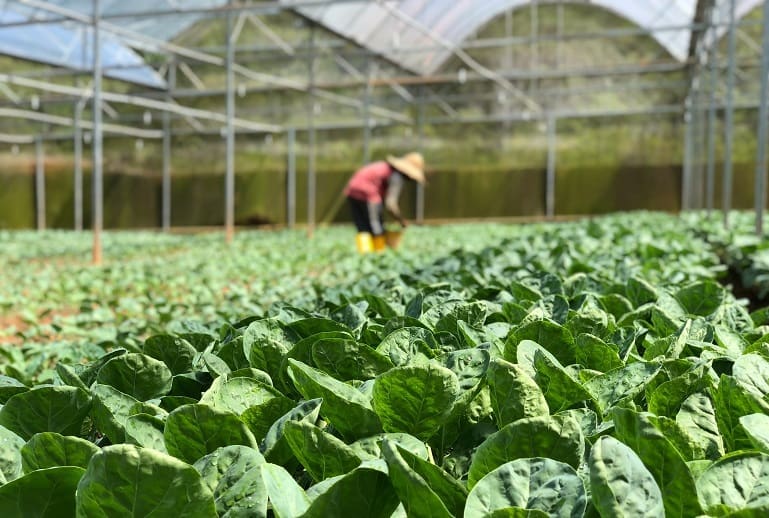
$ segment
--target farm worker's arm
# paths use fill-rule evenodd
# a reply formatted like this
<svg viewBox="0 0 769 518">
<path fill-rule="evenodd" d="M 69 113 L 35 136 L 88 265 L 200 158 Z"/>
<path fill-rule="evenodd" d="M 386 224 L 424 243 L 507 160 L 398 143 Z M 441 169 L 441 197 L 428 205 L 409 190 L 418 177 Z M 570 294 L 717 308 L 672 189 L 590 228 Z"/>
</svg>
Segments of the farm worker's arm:
<svg viewBox="0 0 769 518">
<path fill-rule="evenodd" d="M 396 171 L 395 170 L 389 179 L 388 186 L 385 198 L 385 206 L 387 210 L 400 224 L 404 229 L 407 225 L 407 222 L 402 216 L 400 212 L 398 201 L 404 182 L 404 175 Z"/>
</svg>

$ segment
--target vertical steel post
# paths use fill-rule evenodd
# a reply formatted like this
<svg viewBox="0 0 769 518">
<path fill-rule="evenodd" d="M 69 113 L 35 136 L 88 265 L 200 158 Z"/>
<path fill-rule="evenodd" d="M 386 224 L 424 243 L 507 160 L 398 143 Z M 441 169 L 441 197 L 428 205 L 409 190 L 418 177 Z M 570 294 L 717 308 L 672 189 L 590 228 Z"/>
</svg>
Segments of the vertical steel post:
<svg viewBox="0 0 769 518">
<path fill-rule="evenodd" d="M 373 69 L 370 57 L 367 64 L 366 81 L 363 103 L 363 120 L 364 124 L 363 143 L 363 163 L 366 164 L 370 162 L 371 158 L 370 142 L 371 138 L 370 113 L 370 108 L 372 92 L 372 73 Z"/>
<path fill-rule="evenodd" d="M 93 131 L 92 142 L 93 164 L 92 180 L 93 192 L 93 242 L 92 259 L 94 264 L 99 265 L 102 261 L 102 251 L 101 234 L 103 227 L 103 168 L 102 101 L 102 74 L 100 24 L 101 9 L 100 0 L 93 0 L 93 100 Z"/>
<path fill-rule="evenodd" d="M 308 102 L 309 106 L 308 121 L 308 141 L 307 174 L 307 204 L 308 236 L 312 237 L 314 233 L 315 221 L 316 191 L 315 152 L 316 136 L 315 125 L 315 26 L 313 23 L 310 28 L 309 43 L 308 88 Z"/>
<path fill-rule="evenodd" d="M 81 122 L 84 105 L 83 101 L 80 100 L 75 103 L 74 110 L 73 125 L 74 137 L 73 135 L 74 171 L 74 194 L 73 198 L 74 212 L 74 227 L 76 231 L 83 231 L 83 179 L 82 158 L 83 144 Z"/>
<path fill-rule="evenodd" d="M 296 221 L 296 132 L 295 128 L 289 128 L 287 134 L 287 223 L 289 228 L 294 228 Z"/>
<path fill-rule="evenodd" d="M 681 198 L 680 207 L 682 212 L 692 208 L 692 184 L 693 162 L 693 123 L 692 104 L 691 97 L 687 97 L 685 102 L 684 125 L 684 151 L 682 177 Z"/>
<path fill-rule="evenodd" d="M 424 143 L 424 122 L 425 118 L 424 113 L 424 102 L 423 95 L 424 89 L 420 87 L 417 98 L 417 106 L 416 129 L 417 144 L 421 153 Z M 425 197 L 424 185 L 418 183 L 416 189 L 416 196 L 415 219 L 417 223 L 422 224 L 424 221 Z"/>
<path fill-rule="evenodd" d="M 562 1 L 559 1 L 556 8 L 557 9 L 556 14 L 556 69 L 560 71 L 562 59 L 562 53 L 561 36 L 563 35 L 564 21 L 564 15 L 563 11 L 564 5 Z"/>
<path fill-rule="evenodd" d="M 546 216 L 551 219 L 555 216 L 555 189 L 556 157 L 556 118 L 552 113 L 547 116 L 547 143 L 548 147 L 547 160 L 546 187 Z"/>
<path fill-rule="evenodd" d="M 725 138 L 724 161 L 722 196 L 722 206 L 724 222 L 724 226 L 728 228 L 729 224 L 729 213 L 731 209 L 733 183 L 732 179 L 733 169 L 732 159 L 733 145 L 734 105 L 734 91 L 736 60 L 736 0 L 730 0 L 729 7 L 728 59 L 726 103 L 725 124 Z"/>
<path fill-rule="evenodd" d="M 162 231 L 169 232 L 171 225 L 171 206 L 172 202 L 171 189 L 171 146 L 172 142 L 171 125 L 171 117 L 169 111 L 164 111 L 162 115 L 163 136 L 162 143 Z M 176 63 L 173 61 L 169 63 L 168 76 L 168 91 L 166 97 L 167 102 L 172 102 L 172 92 L 175 87 L 176 73 Z"/>
<path fill-rule="evenodd" d="M 716 14 L 716 9 L 714 5 L 711 9 L 709 20 L 709 32 L 711 38 L 707 39 L 709 46 L 707 50 L 707 63 L 709 71 L 709 95 L 708 118 L 707 151 L 706 188 L 706 202 L 707 214 L 711 215 L 714 207 L 715 189 L 715 156 L 716 134 L 716 94 L 717 80 L 716 76 L 717 46 L 717 41 L 715 32 Z"/>
<path fill-rule="evenodd" d="M 763 6 L 763 30 L 762 41 L 760 102 L 758 135 L 757 140 L 757 156 L 756 160 L 754 200 L 755 204 L 755 230 L 758 235 L 763 235 L 763 214 L 766 202 L 766 161 L 767 119 L 769 112 L 767 101 L 767 95 L 769 88 L 769 0 L 765 0 Z"/>
<path fill-rule="evenodd" d="M 35 188 L 36 210 L 36 224 L 38 232 L 46 229 L 46 203 L 44 154 L 43 141 L 41 135 L 35 138 L 35 154 L 36 158 L 35 165 Z"/>
<path fill-rule="evenodd" d="M 233 120 L 235 114 L 234 83 L 233 63 L 234 59 L 234 42 L 232 41 L 233 21 L 234 13 L 231 11 L 227 13 L 226 30 L 226 142 L 225 198 L 225 238 L 227 243 L 231 243 L 234 236 L 234 195 L 235 191 L 234 164 L 234 144 L 235 138 Z"/>
</svg>

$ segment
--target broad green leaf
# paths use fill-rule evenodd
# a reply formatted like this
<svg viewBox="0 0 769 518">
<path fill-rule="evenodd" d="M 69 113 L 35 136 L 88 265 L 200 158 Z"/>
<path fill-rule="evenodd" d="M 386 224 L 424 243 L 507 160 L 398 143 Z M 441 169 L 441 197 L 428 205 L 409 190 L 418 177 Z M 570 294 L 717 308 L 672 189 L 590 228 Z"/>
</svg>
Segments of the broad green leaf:
<svg viewBox="0 0 769 518">
<path fill-rule="evenodd" d="M 635 308 L 642 306 L 647 303 L 656 302 L 658 295 L 654 287 L 646 281 L 638 277 L 632 277 L 627 281 L 626 288 L 626 295 Z"/>
<path fill-rule="evenodd" d="M 378 375 L 385 372 L 394 366 L 388 357 L 376 351 L 367 345 L 349 339 L 329 338 L 316 341 L 312 346 L 312 359 L 317 368 L 337 379 L 343 381 L 372 379 Z"/>
<path fill-rule="evenodd" d="M 164 435 L 164 421 L 158 417 L 143 413 L 139 413 L 130 416 L 126 419 L 124 427 L 125 431 L 126 442 L 147 448 L 151 448 L 167 454 Z"/>
<path fill-rule="evenodd" d="M 701 474 L 697 482 L 697 489 L 702 506 L 709 515 L 722 516 L 732 515 L 743 516 L 766 516 L 769 512 L 769 455 L 755 452 L 740 452 L 724 457 L 713 464 Z"/>
<path fill-rule="evenodd" d="M 590 379 L 584 384 L 584 388 L 590 393 L 598 404 L 600 411 L 605 414 L 612 406 L 625 399 L 631 399 L 643 392 L 646 386 L 660 370 L 660 364 L 651 362 L 637 362 Z"/>
<path fill-rule="evenodd" d="M 722 303 L 724 298 L 724 290 L 722 286 L 716 282 L 711 280 L 703 280 L 687 286 L 678 291 L 675 296 L 689 314 L 704 316 L 708 316 L 714 313 Z"/>
<path fill-rule="evenodd" d="M 696 491 L 693 479 L 684 460 L 676 449 L 646 416 L 626 409 L 615 408 L 613 413 L 616 437 L 628 446 L 637 454 L 654 478 L 662 493 L 666 517 L 695 517 L 702 513 L 696 497 Z"/>
<path fill-rule="evenodd" d="M 171 390 L 172 380 L 172 374 L 168 367 L 163 362 L 143 354 L 131 353 L 114 358 L 102 367 L 97 376 L 97 383 L 109 385 L 122 392 L 143 401 L 165 395 Z"/>
<path fill-rule="evenodd" d="M 472 349 L 464 349 L 450 352 L 442 355 L 437 360 L 454 373 L 457 377 L 459 384 L 460 390 L 469 390 L 476 386 L 483 377 L 488 369 L 490 358 L 489 351 L 479 348 Z"/>
<path fill-rule="evenodd" d="M 35 435 L 21 448 L 22 465 L 25 474 L 37 470 L 62 466 L 74 466 L 86 469 L 91 457 L 100 450 L 96 445 L 86 440 L 71 436 L 64 436 L 54 432 L 43 432 Z"/>
<path fill-rule="evenodd" d="M 740 417 L 739 422 L 756 449 L 764 453 L 769 454 L 769 415 L 757 413 Z"/>
<path fill-rule="evenodd" d="M 92 387 L 93 401 L 93 411 L 92 416 L 97 429 L 109 438 L 113 444 L 125 442 L 125 422 L 131 414 L 131 409 L 139 402 L 134 398 L 121 392 L 112 386 L 96 384 Z"/>
<path fill-rule="evenodd" d="M 483 441 L 474 454 L 468 477 L 468 487 L 472 488 L 487 474 L 509 461 L 524 458 L 543 457 L 566 463 L 575 468 L 579 466 L 585 451 L 584 440 L 580 424 L 572 416 L 543 416 L 523 419 L 510 423 Z"/>
<path fill-rule="evenodd" d="M 719 432 L 715 410 L 709 397 L 701 392 L 690 396 L 685 400 L 675 419 L 680 427 L 703 453 L 706 458 L 715 460 L 724 455 L 724 447 L 723 440 Z"/>
<path fill-rule="evenodd" d="M 243 349 L 245 356 L 249 359 L 250 366 L 267 372 L 274 379 L 279 375 L 281 363 L 284 355 L 292 348 L 298 337 L 293 331 L 284 329 L 278 321 L 273 319 L 263 319 L 251 323 L 243 334 Z"/>
<path fill-rule="evenodd" d="M 397 366 L 406 364 L 417 358 L 431 358 L 435 356 L 434 352 L 439 347 L 433 335 L 429 330 L 419 327 L 404 327 L 394 331 L 386 336 L 376 349 L 376 351 L 389 357 L 392 363 Z"/>
<path fill-rule="evenodd" d="M 323 400 L 322 414 L 339 432 L 348 441 L 382 432 L 382 426 L 378 416 L 373 410 L 369 399 L 352 387 L 302 363 L 291 359 L 289 363 L 289 374 L 299 392 L 307 399 L 319 398 Z"/>
<path fill-rule="evenodd" d="M 612 347 L 596 336 L 587 333 L 583 333 L 577 336 L 575 344 L 575 358 L 576 362 L 585 367 L 602 372 L 608 372 L 614 369 L 620 368 L 624 365 L 620 358 L 616 349 Z"/>
<path fill-rule="evenodd" d="M 288 398 L 282 397 L 276 397 L 261 404 L 253 406 L 244 411 L 240 416 L 241 420 L 246 423 L 256 440 L 260 442 L 264 439 L 273 423 L 294 408 L 294 402 Z"/>
<path fill-rule="evenodd" d="M 62 518 L 75 517 L 75 493 L 79 482 L 85 471 L 82 467 L 63 466 L 37 470 L 14 480 L 0 487 L 0 516 L 6 517 L 33 518 Z"/>
<path fill-rule="evenodd" d="M 202 481 L 198 472 L 191 466 L 175 458 L 154 450 L 141 448 L 133 445 L 115 445 L 106 447 L 93 456 L 77 488 L 77 515 L 99 518 L 111 518 L 117 516 L 182 516 L 186 518 L 209 518 L 216 515 L 214 496 Z"/>
<path fill-rule="evenodd" d="M 164 362 L 173 375 L 191 371 L 193 366 L 193 361 L 197 353 L 196 349 L 186 340 L 170 335 L 161 335 L 152 336 L 146 339 L 144 345 L 143 352 L 147 355 Z"/>
<path fill-rule="evenodd" d="M 228 411 L 239 415 L 251 407 L 260 405 L 274 398 L 285 398 L 279 392 L 272 387 L 252 378 L 239 377 L 231 378 L 227 376 L 219 376 L 214 381 L 211 386 L 202 396 L 200 400 L 200 404 L 206 404 L 217 410 Z"/>
<path fill-rule="evenodd" d="M 88 391 L 88 386 L 83 382 L 75 368 L 66 364 L 60 362 L 55 365 L 55 370 L 61 380 L 64 384 Z M 5 399 L 1 402 L 4 403 Z"/>
<path fill-rule="evenodd" d="M 265 517 L 267 513 L 267 491 L 263 481 L 261 468 L 265 461 L 263 456 L 255 449 L 240 445 L 233 445 L 220 448 L 196 461 L 193 466 L 200 474 L 203 483 L 213 495 L 216 503 L 216 510 L 219 517 L 229 517 L 244 516 Z"/>
<path fill-rule="evenodd" d="M 592 448 L 589 461 L 592 501 L 601 516 L 616 516 L 656 518 L 664 515 L 662 494 L 653 477 L 633 450 L 626 445 L 611 437 L 605 436 L 599 438 Z"/>
<path fill-rule="evenodd" d="M 514 363 L 517 357 L 516 351 L 519 344 L 525 340 L 530 340 L 538 344 L 552 354 L 560 364 L 569 365 L 576 362 L 575 351 L 575 341 L 570 331 L 555 322 L 547 320 L 537 320 L 526 323 L 514 330 L 506 341 L 505 350 L 505 359 Z"/>
<path fill-rule="evenodd" d="M 21 475 L 23 462 L 21 450 L 25 443 L 24 439 L 5 427 L 0 426 L 0 478 L 0 482 L 10 481 Z"/>
<path fill-rule="evenodd" d="M 383 453 L 388 466 L 389 476 L 396 493 L 403 503 L 408 516 L 421 517 L 442 517 L 461 516 L 467 496 L 467 491 L 460 483 L 440 468 L 416 456 L 386 439 L 383 444 Z"/>
<path fill-rule="evenodd" d="M 757 395 L 765 400 L 769 400 L 769 360 L 758 354 L 753 353 L 740 356 L 734 363 L 732 373 L 735 379 L 741 386 Z"/>
<path fill-rule="evenodd" d="M 551 412 L 557 412 L 567 408 L 579 402 L 592 399 L 591 395 L 578 380 L 574 379 L 550 353 L 536 343 L 529 340 L 525 340 L 518 345 L 519 364 L 535 381 L 545 396 Z"/>
<path fill-rule="evenodd" d="M 758 413 L 769 414 L 769 403 L 764 402 L 758 394 L 745 388 L 731 376 L 722 375 L 716 389 L 712 391 L 713 400 L 718 427 L 724 442 L 726 451 L 731 452 L 751 448 L 752 444 L 739 425 L 739 418 L 743 416 Z"/>
<path fill-rule="evenodd" d="M 475 485 L 468 496 L 464 512 L 464 516 L 486 516 L 497 511 L 512 507 L 544 511 L 549 517 L 566 518 L 581 518 L 585 511 L 587 503 L 586 491 L 582 481 L 573 468 L 567 464 L 545 458 L 524 458 L 505 463 L 489 473 Z"/>
<path fill-rule="evenodd" d="M 28 387 L 16 379 L 5 375 L 0 375 L 0 404 L 5 404 L 9 398 L 16 394 L 28 391 L 30 387 Z"/>
<path fill-rule="evenodd" d="M 244 423 L 233 413 L 216 410 L 207 405 L 201 404 L 192 404 L 180 407 L 170 413 L 166 421 L 164 436 L 166 447 L 170 454 L 189 463 L 193 463 L 205 455 L 211 453 L 220 447 L 238 444 L 258 448 L 255 439 Z"/>
<path fill-rule="evenodd" d="M 293 454 L 284 436 L 284 429 L 287 423 L 295 421 L 300 422 L 307 422 L 313 425 L 318 420 L 322 399 L 318 398 L 302 402 L 271 423 L 260 445 L 260 449 L 268 460 L 280 464 L 285 464 L 290 460 Z M 251 414 L 247 411 L 244 415 L 246 422 L 250 422 Z"/>
<path fill-rule="evenodd" d="M 302 518 L 326 518 L 332 516 L 346 517 L 389 518 L 399 504 L 398 498 L 390 482 L 387 474 L 375 469 L 359 467 L 339 479 L 322 493 L 316 497 Z"/>
<path fill-rule="evenodd" d="M 310 502 L 306 494 L 293 478 L 283 467 L 269 463 L 265 463 L 261 465 L 262 476 L 273 512 L 277 518 L 291 518 L 303 515 L 309 506 Z"/>
<path fill-rule="evenodd" d="M 48 431 L 57 432 L 67 435 L 79 435 L 85 419 L 91 410 L 92 402 L 91 396 L 85 391 L 79 388 L 64 386 L 44 386 L 12 396 L 0 410 L 0 425 L 15 433 L 24 439 L 28 440 L 36 433 Z"/>
<path fill-rule="evenodd" d="M 287 442 L 296 457 L 316 482 L 332 477 L 345 474 L 354 469 L 360 464 L 361 460 L 350 447 L 332 435 L 325 432 L 313 424 L 300 421 L 291 421 L 286 423 L 283 432 Z"/>
<path fill-rule="evenodd" d="M 705 376 L 703 369 L 696 369 L 681 375 L 660 384 L 649 393 L 649 387 L 647 387 L 647 392 L 648 410 L 652 413 L 669 417 L 673 417 L 677 414 L 686 398 L 693 394 L 703 390 L 707 387 L 708 380 Z"/>
<path fill-rule="evenodd" d="M 418 457 L 425 460 L 429 457 L 428 451 L 425 443 L 411 435 L 403 433 L 383 433 L 361 439 L 349 445 L 356 454 L 364 460 L 370 460 L 382 458 L 382 450 L 383 442 L 387 440 L 392 443 Z"/>
<path fill-rule="evenodd" d="M 228 364 L 224 360 L 213 354 L 205 351 L 201 356 L 202 361 L 205 366 L 206 371 L 214 378 L 224 377 L 230 374 L 231 370 Z"/>
<path fill-rule="evenodd" d="M 517 420 L 530 417 L 549 415 L 549 408 L 544 395 L 534 380 L 517 364 L 512 364 L 501 359 L 495 359 L 490 364 L 487 373 L 487 379 L 490 392 L 491 404 L 494 410 L 494 416 L 499 428 Z"/>
<path fill-rule="evenodd" d="M 460 392 L 457 378 L 449 369 L 430 363 L 419 365 L 396 367 L 377 378 L 374 383 L 373 394 L 373 408 L 381 420 L 384 430 L 388 432 L 404 432 L 426 441 L 436 433 L 449 417 L 454 404 Z"/>
</svg>

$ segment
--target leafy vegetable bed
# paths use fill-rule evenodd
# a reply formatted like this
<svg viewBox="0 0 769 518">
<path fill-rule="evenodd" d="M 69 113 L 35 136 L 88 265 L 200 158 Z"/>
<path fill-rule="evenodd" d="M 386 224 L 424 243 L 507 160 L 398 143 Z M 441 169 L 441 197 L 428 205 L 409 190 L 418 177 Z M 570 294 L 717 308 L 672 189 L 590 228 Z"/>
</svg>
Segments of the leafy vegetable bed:
<svg viewBox="0 0 769 518">
<path fill-rule="evenodd" d="M 410 254 L 342 259 L 307 288 L 299 271 L 265 296 L 281 293 L 280 302 L 261 305 L 246 293 L 252 316 L 218 308 L 192 323 L 175 314 L 101 344 L 111 351 L 86 364 L 59 362 L 47 381 L 33 386 L 25 358 L 13 358 L 0 381 L 0 474 L 0 516 L 37 516 L 56 508 L 56 516 L 168 516 L 560 516 L 764 516 L 769 510 L 769 329 L 717 281 L 725 272 L 711 246 L 692 232 L 689 222 L 658 214 L 631 214 L 565 225 L 459 229 L 423 229 Z M 451 232 L 487 246 L 429 255 Z M 384 265 L 394 273 L 378 275 Z"/>
</svg>

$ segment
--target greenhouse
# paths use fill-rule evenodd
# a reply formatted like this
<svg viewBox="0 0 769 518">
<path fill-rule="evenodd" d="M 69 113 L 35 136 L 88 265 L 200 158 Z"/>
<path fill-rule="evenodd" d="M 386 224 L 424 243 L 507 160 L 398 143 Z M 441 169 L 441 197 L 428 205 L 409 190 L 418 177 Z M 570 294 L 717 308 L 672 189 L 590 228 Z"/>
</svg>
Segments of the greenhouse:
<svg viewBox="0 0 769 518">
<path fill-rule="evenodd" d="M 769 516 L 769 242 L 765 228 L 769 126 L 769 0 L 6 0 L 0 3 L 0 517 L 39 517 L 635 517 Z"/>
</svg>

